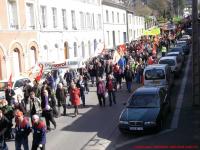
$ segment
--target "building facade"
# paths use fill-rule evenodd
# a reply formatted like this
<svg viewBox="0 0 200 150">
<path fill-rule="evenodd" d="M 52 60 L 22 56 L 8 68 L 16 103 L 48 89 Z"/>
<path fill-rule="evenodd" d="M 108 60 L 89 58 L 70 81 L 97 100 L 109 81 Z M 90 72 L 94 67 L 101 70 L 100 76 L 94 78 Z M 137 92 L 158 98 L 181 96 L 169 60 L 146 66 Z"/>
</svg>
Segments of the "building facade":
<svg viewBox="0 0 200 150">
<path fill-rule="evenodd" d="M 91 57 L 94 53 L 98 43 L 103 42 L 103 26 L 101 8 L 101 1 L 99 0 L 94 1 L 90 0 L 60 0 L 60 3 L 56 0 L 48 1 L 50 0 L 39 0 L 39 23 L 40 31 L 38 35 L 40 49 L 42 52 L 40 56 L 40 60 L 45 61 L 63 61 L 69 58 L 71 59 L 75 57 L 79 57 L 85 59 Z"/>
<path fill-rule="evenodd" d="M 143 33 L 145 29 L 145 22 L 144 17 L 136 16 L 135 16 L 133 12 L 128 12 L 128 37 L 129 40 L 127 41 L 131 42 L 132 40 L 136 40 L 143 35 Z"/>
<path fill-rule="evenodd" d="M 127 19 L 126 15 L 127 15 L 125 7 L 119 3 L 116 6 L 116 1 L 107 1 L 103 0 L 102 5 L 103 21 L 104 37 L 105 47 L 109 49 L 115 48 L 116 46 L 127 42 Z"/>
<path fill-rule="evenodd" d="M 34 29 L 36 24 L 34 19 L 35 15 L 35 0 L 1 0 L 0 3 L 0 59 L 0 79 L 4 79 L 9 77 L 12 72 L 12 76 L 17 76 L 22 73 L 38 61 L 38 55 L 39 51 L 37 39 L 37 33 Z"/>
<path fill-rule="evenodd" d="M 83 60 L 98 54 L 99 49 L 104 49 L 115 48 L 117 46 L 136 39 L 141 36 L 144 28 L 144 17 L 135 16 L 133 12 L 129 12 L 122 1 L 118 0 L 59 0 L 59 4 L 57 0 L 0 0 L 0 16 L 1 14 L 0 23 L 0 79 L 9 79 L 10 73 L 14 77 L 26 72 L 38 62 L 62 62 L 66 59 L 80 58 Z"/>
</svg>

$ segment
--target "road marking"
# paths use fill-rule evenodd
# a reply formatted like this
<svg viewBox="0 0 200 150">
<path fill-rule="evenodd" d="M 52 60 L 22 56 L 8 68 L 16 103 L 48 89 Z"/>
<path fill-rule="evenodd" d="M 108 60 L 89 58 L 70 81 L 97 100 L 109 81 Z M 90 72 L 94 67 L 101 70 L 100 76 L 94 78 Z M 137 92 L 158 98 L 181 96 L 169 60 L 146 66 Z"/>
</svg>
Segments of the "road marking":
<svg viewBox="0 0 200 150">
<path fill-rule="evenodd" d="M 115 148 L 112 148 L 112 150 L 123 147 L 130 144 L 133 144 L 140 141 L 150 139 L 151 137 L 151 139 L 166 133 L 173 131 L 175 129 L 166 129 L 168 130 L 164 130 L 160 132 L 159 133 L 154 135 L 150 135 L 143 137 L 131 140 L 124 142 L 121 144 L 119 144 L 115 145 Z"/>
<path fill-rule="evenodd" d="M 191 51 L 189 56 L 188 59 L 187 65 L 185 70 L 184 75 L 183 82 L 181 84 L 181 89 L 180 89 L 176 105 L 176 109 L 173 115 L 173 118 L 171 124 L 171 128 L 175 129 L 176 128 L 178 127 L 178 123 L 180 115 L 180 113 L 183 101 L 185 89 L 187 81 L 187 78 L 189 70 L 189 65 L 191 61 L 192 51 Z"/>
</svg>

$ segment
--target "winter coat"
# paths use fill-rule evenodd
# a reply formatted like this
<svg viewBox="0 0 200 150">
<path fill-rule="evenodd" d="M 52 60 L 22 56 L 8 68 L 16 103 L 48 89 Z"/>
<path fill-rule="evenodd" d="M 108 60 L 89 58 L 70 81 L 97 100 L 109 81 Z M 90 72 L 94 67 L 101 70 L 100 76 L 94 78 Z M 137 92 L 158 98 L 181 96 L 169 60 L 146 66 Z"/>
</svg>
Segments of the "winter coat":
<svg viewBox="0 0 200 150">
<path fill-rule="evenodd" d="M 66 104 L 67 90 L 63 88 L 61 89 L 62 88 L 57 88 L 56 91 L 56 96 L 58 103 L 59 108 L 61 105 Z"/>
<path fill-rule="evenodd" d="M 74 88 L 76 89 L 71 89 L 70 92 L 70 97 L 72 105 L 76 106 L 80 105 L 80 89 L 78 88 Z"/>
<path fill-rule="evenodd" d="M 15 131 L 15 140 L 18 141 L 19 141 L 23 138 L 28 138 L 29 133 L 30 135 L 31 129 L 28 118 L 24 118 L 21 124 L 18 123 L 20 122 L 16 122 Z"/>
<path fill-rule="evenodd" d="M 131 69 L 126 70 L 128 69 L 126 69 L 124 73 L 125 79 L 126 81 L 130 81 L 130 83 L 133 79 L 133 73 Z"/>
<path fill-rule="evenodd" d="M 33 140 L 32 145 L 46 144 L 46 128 L 45 124 L 41 119 L 38 124 L 33 124 L 32 128 L 33 130 Z"/>
<path fill-rule="evenodd" d="M 97 84 L 97 94 L 103 94 L 104 95 L 106 91 L 106 89 L 104 81 L 99 81 Z"/>
<path fill-rule="evenodd" d="M 41 102 L 39 98 L 35 97 L 33 101 L 29 96 L 29 102 L 30 108 L 29 106 L 30 110 L 29 109 L 30 113 L 33 115 L 36 114 L 40 114 L 41 112 Z M 33 108 L 33 103 L 35 106 L 35 112 L 32 112 L 30 111 L 34 111 L 32 110 Z"/>
</svg>

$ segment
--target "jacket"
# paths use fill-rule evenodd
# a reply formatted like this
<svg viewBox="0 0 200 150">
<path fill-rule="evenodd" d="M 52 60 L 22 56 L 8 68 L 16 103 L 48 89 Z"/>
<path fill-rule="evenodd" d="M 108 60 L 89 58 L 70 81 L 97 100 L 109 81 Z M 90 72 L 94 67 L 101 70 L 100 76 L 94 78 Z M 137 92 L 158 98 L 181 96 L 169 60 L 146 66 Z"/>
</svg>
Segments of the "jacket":
<svg viewBox="0 0 200 150">
<path fill-rule="evenodd" d="M 106 91 L 106 89 L 104 81 L 99 81 L 97 84 L 97 94 L 103 94 L 104 95 Z M 100 86 L 101 86 L 101 87 L 100 88 Z"/>
<path fill-rule="evenodd" d="M 70 92 L 70 96 L 72 105 L 76 106 L 80 105 L 80 89 L 78 88 L 74 88 L 76 89 L 71 89 Z"/>
<path fill-rule="evenodd" d="M 56 91 L 56 97 L 58 102 L 58 106 L 60 106 L 64 104 L 66 104 L 67 90 L 63 88 L 61 89 L 62 88 L 57 88 Z"/>
<path fill-rule="evenodd" d="M 56 106 L 56 102 L 54 96 L 52 96 L 48 95 L 47 100 L 48 100 L 47 102 L 45 97 L 44 95 L 41 99 L 41 108 L 44 109 L 47 107 L 48 104 L 50 107 L 55 107 Z"/>
<path fill-rule="evenodd" d="M 30 135 L 31 129 L 30 125 L 28 119 L 29 118 L 24 118 L 21 124 L 18 123 L 20 122 L 16 122 L 15 131 L 15 140 L 17 140 L 17 141 L 22 139 L 23 138 L 28 138 L 29 133 Z"/>
<path fill-rule="evenodd" d="M 33 143 L 32 143 L 33 145 L 46 144 L 46 128 L 45 124 L 41 119 L 37 125 L 35 122 L 35 125 L 34 123 L 32 127 L 33 131 Z"/>
<path fill-rule="evenodd" d="M 39 98 L 35 97 L 33 101 L 29 96 L 29 102 L 30 108 L 29 106 L 30 110 L 29 111 L 34 114 L 31 115 L 36 114 L 40 114 L 41 112 L 41 102 Z M 31 112 L 33 108 L 33 103 L 35 106 L 36 113 L 35 111 L 35 113 Z"/>
</svg>

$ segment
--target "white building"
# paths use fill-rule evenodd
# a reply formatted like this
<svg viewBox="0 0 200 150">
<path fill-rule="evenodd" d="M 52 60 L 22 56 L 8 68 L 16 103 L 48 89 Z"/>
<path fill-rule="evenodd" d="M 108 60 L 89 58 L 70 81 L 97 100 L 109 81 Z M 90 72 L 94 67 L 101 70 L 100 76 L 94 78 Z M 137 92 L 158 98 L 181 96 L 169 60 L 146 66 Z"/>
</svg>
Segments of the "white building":
<svg viewBox="0 0 200 150">
<path fill-rule="evenodd" d="M 116 47 L 116 46 L 124 43 L 127 42 L 127 25 L 126 10 L 121 4 L 117 5 L 113 4 L 113 1 L 103 1 L 102 5 L 103 9 L 103 18 L 104 28 L 103 26 L 104 32 L 103 30 L 104 34 L 105 47 L 108 48 L 112 48 Z"/>
<path fill-rule="evenodd" d="M 83 57 L 84 59 L 88 58 L 93 55 L 96 48 L 99 43 L 103 41 L 103 24 L 102 17 L 101 0 L 58 0 L 39 0 L 38 8 L 39 12 L 39 20 L 38 24 L 40 28 L 40 31 L 38 35 L 40 51 L 41 51 L 40 56 L 40 60 L 45 61 L 63 61 L 64 59 L 78 57 Z"/>
</svg>

